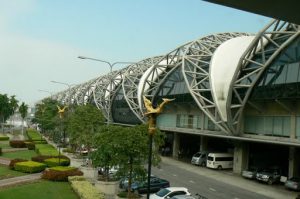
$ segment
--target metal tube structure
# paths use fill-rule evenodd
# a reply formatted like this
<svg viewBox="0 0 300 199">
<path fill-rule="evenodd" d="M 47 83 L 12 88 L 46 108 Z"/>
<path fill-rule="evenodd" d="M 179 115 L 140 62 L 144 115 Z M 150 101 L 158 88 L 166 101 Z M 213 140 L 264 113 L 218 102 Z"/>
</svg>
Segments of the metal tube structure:
<svg viewBox="0 0 300 199">
<path fill-rule="evenodd" d="M 71 101 L 71 86 L 73 85 L 66 83 L 57 81 L 53 81 L 53 80 L 50 82 L 60 84 L 68 86 L 69 100 L 69 104 L 73 103 Z"/>
<path fill-rule="evenodd" d="M 110 68 L 110 74 L 111 74 L 113 70 L 113 66 L 117 64 L 131 64 L 135 62 L 114 62 L 112 63 L 108 61 L 99 59 L 93 58 L 82 56 L 78 56 L 79 59 L 86 59 L 96 61 L 102 62 L 108 64 Z M 111 124 L 110 123 L 111 118 L 110 114 L 111 110 L 111 100 L 109 99 L 108 101 L 109 105 L 108 103 L 109 111 L 107 113 L 107 125 Z M 112 76 L 109 81 L 110 81 L 109 84 L 109 92 L 112 92 L 112 85 L 113 81 Z"/>
</svg>

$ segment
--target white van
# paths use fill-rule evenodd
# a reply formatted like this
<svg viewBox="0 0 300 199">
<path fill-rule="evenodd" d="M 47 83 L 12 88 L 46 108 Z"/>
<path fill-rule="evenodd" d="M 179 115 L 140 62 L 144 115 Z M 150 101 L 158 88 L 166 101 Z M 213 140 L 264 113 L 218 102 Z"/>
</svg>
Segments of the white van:
<svg viewBox="0 0 300 199">
<path fill-rule="evenodd" d="M 205 165 L 209 168 L 220 169 L 218 170 L 224 169 L 228 169 L 233 168 L 233 154 L 227 153 L 209 153 L 207 159 L 207 165 Z"/>
</svg>

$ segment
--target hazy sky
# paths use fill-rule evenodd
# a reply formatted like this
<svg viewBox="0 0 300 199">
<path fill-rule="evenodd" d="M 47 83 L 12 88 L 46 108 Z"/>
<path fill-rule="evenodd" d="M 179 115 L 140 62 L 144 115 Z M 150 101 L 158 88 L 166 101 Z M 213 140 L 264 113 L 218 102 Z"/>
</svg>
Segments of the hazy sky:
<svg viewBox="0 0 300 199">
<path fill-rule="evenodd" d="M 67 86 L 51 83 L 52 80 L 73 84 L 82 83 L 108 72 L 110 67 L 102 63 L 94 61 L 77 59 L 79 55 L 107 60 L 112 62 L 119 61 L 139 61 L 145 58 L 164 54 L 187 42 L 213 33 L 228 32 L 246 32 L 255 33 L 265 26 L 271 19 L 257 15 L 213 4 L 199 0 L 72 0 L 0 0 L 0 67 L 1 71 L 0 84 L 0 94 L 16 95 L 18 99 L 31 105 L 50 94 L 38 91 L 40 89 L 49 91 L 54 93 L 67 89 Z M 122 66 L 118 64 L 117 68 Z"/>
</svg>

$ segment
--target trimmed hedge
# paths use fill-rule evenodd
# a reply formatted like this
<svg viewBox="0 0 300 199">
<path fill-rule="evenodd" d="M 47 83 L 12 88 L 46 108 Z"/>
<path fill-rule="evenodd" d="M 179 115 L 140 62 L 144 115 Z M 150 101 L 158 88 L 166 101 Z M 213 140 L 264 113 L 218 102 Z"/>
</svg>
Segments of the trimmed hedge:
<svg viewBox="0 0 300 199">
<path fill-rule="evenodd" d="M 11 160 L 9 166 L 10 169 L 14 169 L 16 163 L 21 162 L 25 162 L 29 160 L 23 159 L 16 158 L 16 159 Z"/>
<path fill-rule="evenodd" d="M 73 189 L 78 195 L 81 199 L 93 199 L 97 198 L 100 199 L 104 199 L 104 194 L 100 193 L 91 183 L 85 180 L 82 180 L 78 181 L 73 179 L 75 178 L 71 177 L 70 176 L 69 181 L 71 184 L 71 186 Z M 77 177 L 76 175 L 75 177 Z"/>
<path fill-rule="evenodd" d="M 16 163 L 14 168 L 15 168 L 16 171 L 19 171 L 27 173 L 37 173 L 42 171 L 46 168 L 46 164 L 41 163 L 32 161 L 28 161 L 24 162 L 20 162 Z"/>
<path fill-rule="evenodd" d="M 0 146 L 0 155 L 2 155 L 2 148 Z"/>
<path fill-rule="evenodd" d="M 40 156 L 35 156 L 30 159 L 33 161 L 44 163 L 45 160 L 51 158 L 58 158 L 60 157 L 62 159 L 67 159 L 70 163 L 70 159 L 66 156 L 62 155 L 60 156 L 44 155 L 38 155 Z M 68 166 L 67 164 L 66 166 Z"/>
<path fill-rule="evenodd" d="M 11 140 L 10 142 L 9 140 L 9 145 L 14 148 L 26 148 L 26 146 L 25 141 L 21 140 Z"/>
<path fill-rule="evenodd" d="M 82 176 L 83 174 L 84 173 L 77 168 L 71 167 L 65 167 L 59 166 L 57 167 L 53 167 L 45 170 L 42 175 L 42 179 L 45 179 L 53 181 L 68 181 L 68 177 L 71 176 Z"/>
<path fill-rule="evenodd" d="M 26 146 L 29 150 L 35 150 L 35 143 L 31 142 L 25 142 Z"/>
<path fill-rule="evenodd" d="M 45 159 L 44 161 L 45 165 L 46 163 L 48 167 L 63 166 L 68 166 L 70 165 L 70 161 L 69 159 L 59 158 L 48 158 L 50 159 Z"/>
<path fill-rule="evenodd" d="M 4 141 L 9 140 L 9 137 L 7 136 L 0 136 L 0 141 Z"/>
<path fill-rule="evenodd" d="M 41 140 L 43 141 L 39 140 L 34 140 L 32 141 L 36 144 L 48 144 L 46 140 Z"/>
<path fill-rule="evenodd" d="M 75 153 L 75 150 L 71 148 L 65 148 L 64 147 L 63 152 L 71 153 Z"/>
</svg>

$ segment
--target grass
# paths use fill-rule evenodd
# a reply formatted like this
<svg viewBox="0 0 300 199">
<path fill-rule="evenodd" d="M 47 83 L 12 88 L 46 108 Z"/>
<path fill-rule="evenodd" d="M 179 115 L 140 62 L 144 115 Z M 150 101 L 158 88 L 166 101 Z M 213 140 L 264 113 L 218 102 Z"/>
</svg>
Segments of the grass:
<svg viewBox="0 0 300 199">
<path fill-rule="evenodd" d="M 38 150 L 40 155 L 58 155 L 58 151 L 51 145 L 47 144 L 37 144 L 35 145 L 36 149 L 37 150 Z"/>
<path fill-rule="evenodd" d="M 9 152 L 3 153 L 2 156 L 3 157 L 11 159 L 20 158 L 24 159 L 31 160 L 31 157 L 36 156 L 37 156 L 37 153 L 35 151 L 31 150 L 24 150 L 26 151 L 21 151 Z"/>
<path fill-rule="evenodd" d="M 26 175 L 26 174 L 16 171 L 9 169 L 9 167 L 0 165 L 0 180 L 14 177 Z"/>
<path fill-rule="evenodd" d="M 2 190 L 0 190 L 0 198 L 26 199 L 32 198 L 53 199 L 79 199 L 79 198 L 73 191 L 69 183 L 67 182 L 58 182 L 46 181 L 42 180 L 34 183 L 22 185 L 19 185 L 15 187 L 6 188 Z"/>
<path fill-rule="evenodd" d="M 9 141 L 0 141 L 0 147 L 3 149 L 8 149 L 13 148 L 9 145 Z"/>
<path fill-rule="evenodd" d="M 27 132 L 28 137 L 32 140 L 41 140 L 41 134 L 35 130 L 31 129 L 28 129 Z"/>
</svg>

